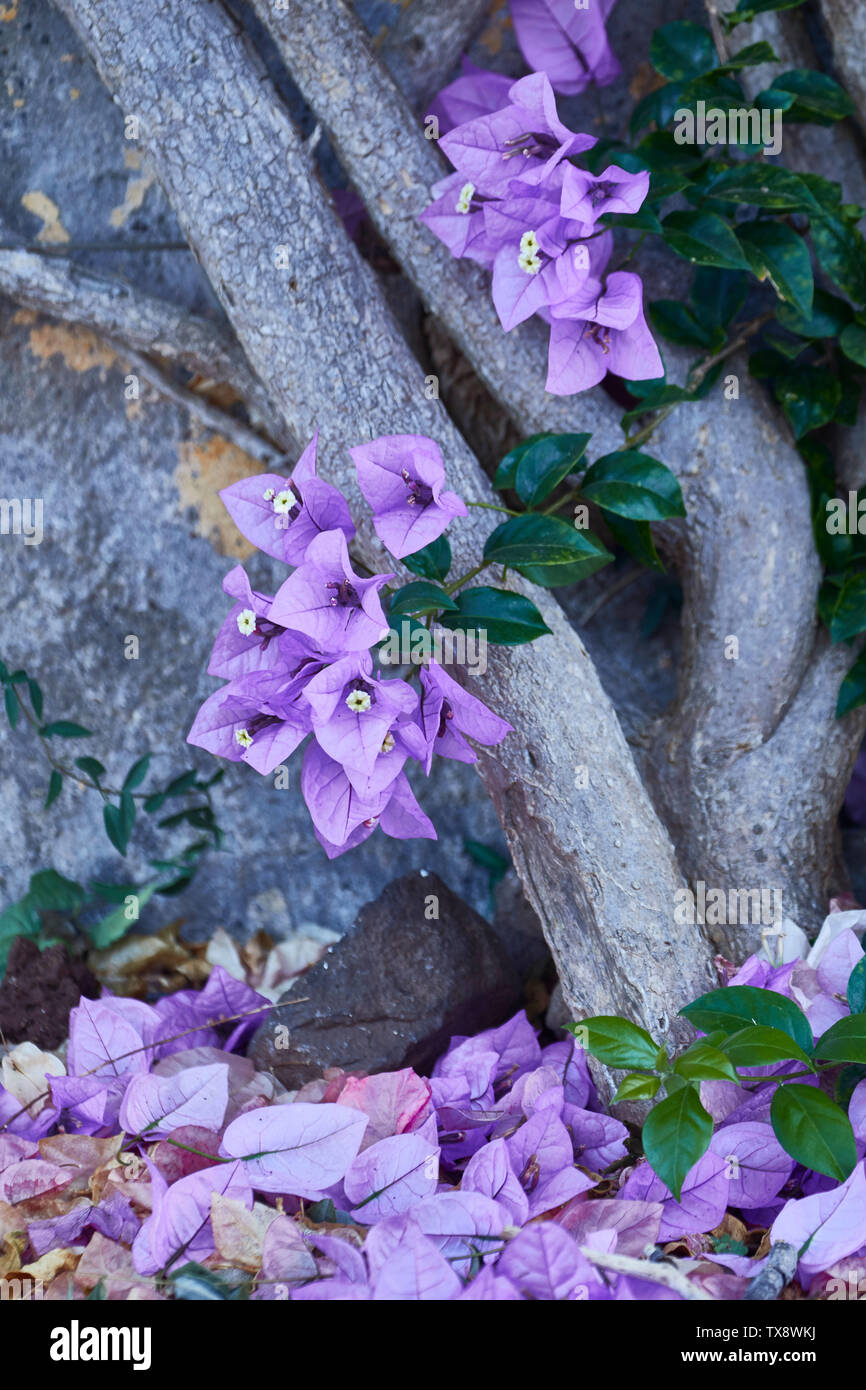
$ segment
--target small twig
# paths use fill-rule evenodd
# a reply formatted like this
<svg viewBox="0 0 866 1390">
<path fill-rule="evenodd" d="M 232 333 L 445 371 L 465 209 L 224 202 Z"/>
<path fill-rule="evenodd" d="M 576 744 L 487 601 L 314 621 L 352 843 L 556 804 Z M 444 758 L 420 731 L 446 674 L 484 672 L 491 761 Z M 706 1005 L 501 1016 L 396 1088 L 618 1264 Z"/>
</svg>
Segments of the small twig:
<svg viewBox="0 0 866 1390">
<path fill-rule="evenodd" d="M 788 1283 L 793 1279 L 798 1263 L 798 1250 L 792 1245 L 785 1242 L 778 1242 L 771 1247 L 764 1270 L 752 1279 L 744 1296 L 744 1300 L 774 1301 Z"/>
<path fill-rule="evenodd" d="M 714 0 L 705 0 L 711 34 L 721 65 L 727 64 L 729 56 Z"/>
<path fill-rule="evenodd" d="M 586 1246 L 580 1248 L 583 1255 L 590 1263 L 610 1272 L 635 1277 L 666 1287 L 680 1294 L 685 1300 L 700 1301 L 713 1301 L 711 1295 L 689 1280 L 685 1274 L 673 1264 L 652 1262 L 614 1253 L 602 1252 Z"/>
</svg>

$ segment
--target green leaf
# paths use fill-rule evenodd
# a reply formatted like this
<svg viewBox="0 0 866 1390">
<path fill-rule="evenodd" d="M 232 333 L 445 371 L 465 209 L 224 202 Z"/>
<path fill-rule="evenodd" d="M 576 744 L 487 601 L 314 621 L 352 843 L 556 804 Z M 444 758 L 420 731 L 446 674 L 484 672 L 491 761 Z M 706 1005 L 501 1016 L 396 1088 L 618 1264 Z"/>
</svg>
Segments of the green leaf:
<svg viewBox="0 0 866 1390">
<path fill-rule="evenodd" d="M 866 629 L 866 573 L 855 573 L 848 576 L 844 584 L 831 619 L 830 627 L 831 641 L 836 642 L 849 640 Z"/>
<path fill-rule="evenodd" d="M 815 1056 L 827 1061 L 866 1064 L 866 1014 L 858 1012 L 840 1019 L 823 1034 L 814 1047 Z"/>
<path fill-rule="evenodd" d="M 732 1062 L 719 1048 L 710 1044 L 705 1040 L 698 1040 L 676 1060 L 674 1069 L 677 1074 L 688 1080 L 704 1080 L 725 1079 L 738 1082 L 739 1078 Z"/>
<path fill-rule="evenodd" d="M 615 1104 L 621 1101 L 651 1099 L 655 1097 L 661 1085 L 661 1079 L 656 1076 L 650 1076 L 637 1073 L 631 1073 L 624 1078 L 614 1095 L 612 1103 Z"/>
<path fill-rule="evenodd" d="M 710 34 L 703 26 L 687 21 L 676 21 L 661 26 L 654 31 L 650 45 L 650 61 L 658 72 L 672 81 L 681 81 L 710 71 L 717 61 L 715 49 Z"/>
<path fill-rule="evenodd" d="M 28 678 L 28 689 L 32 708 L 37 719 L 42 719 L 44 703 L 42 690 L 35 679 Z"/>
<path fill-rule="evenodd" d="M 516 446 L 505 455 L 498 466 L 493 479 L 494 487 L 500 490 L 514 489 L 518 464 L 523 455 L 539 441 L 550 436 L 543 432 L 528 437 Z"/>
<path fill-rule="evenodd" d="M 866 243 L 857 228 L 830 214 L 810 219 L 810 233 L 815 252 L 822 267 L 835 283 L 858 304 L 866 303 Z"/>
<path fill-rule="evenodd" d="M 11 727 L 14 730 L 17 726 L 19 717 L 20 709 L 17 693 L 11 685 L 7 685 L 4 689 L 4 700 L 6 713 Z"/>
<path fill-rule="evenodd" d="M 484 560 L 513 568 L 530 580 L 545 587 L 550 587 L 578 582 L 610 562 L 613 557 L 590 532 L 579 530 L 561 518 L 534 513 L 510 519 L 495 529 L 488 538 L 484 548 Z"/>
<path fill-rule="evenodd" d="M 457 604 L 441 587 L 429 581 L 419 580 L 407 584 L 389 599 L 389 618 L 403 614 L 436 613 L 444 609 L 457 611 Z"/>
<path fill-rule="evenodd" d="M 770 43 L 762 40 L 748 45 L 727 59 L 724 63 L 712 71 L 716 72 L 737 71 L 749 66 L 758 66 L 766 63 L 779 61 Z"/>
<path fill-rule="evenodd" d="M 618 1068 L 655 1068 L 659 1047 L 647 1031 L 629 1020 L 614 1016 L 594 1016 L 569 1025 L 568 1029 L 577 1039 L 578 1045 L 606 1065 Z"/>
<path fill-rule="evenodd" d="M 697 395 L 685 389 L 675 385 L 664 384 L 639 398 L 640 403 L 624 414 L 621 420 L 622 429 L 627 430 L 632 423 L 648 413 L 662 408 L 668 405 L 697 400 Z"/>
<path fill-rule="evenodd" d="M 648 307 L 652 325 L 657 332 L 670 341 L 681 345 L 700 347 L 715 351 L 724 343 L 725 335 L 719 328 L 700 322 L 686 305 L 676 300 L 658 300 L 650 303 Z"/>
<path fill-rule="evenodd" d="M 613 228 L 619 227 L 626 230 L 643 231 L 661 235 L 662 230 L 661 223 L 659 219 L 649 206 L 645 205 L 633 214 L 603 214 L 599 220 L 602 225 Z"/>
<path fill-rule="evenodd" d="M 761 93 L 763 106 L 772 101 L 777 93 L 790 94 L 795 100 L 785 108 L 785 122 L 808 122 L 824 125 L 830 125 L 854 113 L 854 105 L 847 93 L 839 84 L 826 74 L 809 69 L 793 69 L 775 77 L 769 89 Z"/>
<path fill-rule="evenodd" d="M 793 172 L 781 166 L 760 162 L 741 162 L 715 175 L 702 186 L 706 195 L 717 200 L 755 206 L 765 209 L 783 211 L 813 211 L 818 205 L 808 186 Z"/>
<path fill-rule="evenodd" d="M 805 1016 L 792 1000 L 774 992 L 749 986 L 732 985 L 703 995 L 679 1011 L 696 1027 L 706 1033 L 718 1028 L 728 1036 L 747 1026 L 758 1025 L 781 1029 L 807 1053 L 811 1051 L 813 1041 L 811 1028 Z"/>
<path fill-rule="evenodd" d="M 655 548 L 650 523 L 630 520 L 608 511 L 605 515 L 605 522 L 615 541 L 643 565 L 663 572 L 664 567 Z"/>
<path fill-rule="evenodd" d="M 809 250 L 803 238 L 783 223 L 763 220 L 747 223 L 738 227 L 738 236 L 753 271 L 759 279 L 768 278 L 781 299 L 789 300 L 805 317 L 811 315 L 814 285 Z"/>
<path fill-rule="evenodd" d="M 831 338 L 841 334 L 851 318 L 851 309 L 843 300 L 817 287 L 814 293 L 812 313 L 805 317 L 789 303 L 780 303 L 776 315 L 779 324 L 790 333 L 809 339 Z"/>
<path fill-rule="evenodd" d="M 494 847 L 470 838 L 463 838 L 463 848 L 474 862 L 502 878 L 511 866 L 511 860 L 502 854 Z"/>
<path fill-rule="evenodd" d="M 46 869 L 31 875 L 27 896 L 28 904 L 38 911 L 52 911 L 66 912 L 75 915 L 83 905 L 85 894 L 83 887 L 76 882 L 65 877 L 53 869 Z"/>
<path fill-rule="evenodd" d="M 48 791 L 44 805 L 44 809 L 48 809 L 58 797 L 62 789 L 63 781 L 62 775 L 58 770 L 53 769 L 50 776 Z"/>
<path fill-rule="evenodd" d="M 642 1137 L 644 1151 L 652 1169 L 670 1190 L 676 1200 L 680 1200 L 683 1181 L 691 1169 L 706 1152 L 713 1134 L 713 1121 L 701 1104 L 695 1086 L 683 1085 L 655 1106 L 644 1123 Z"/>
<path fill-rule="evenodd" d="M 798 440 L 811 430 L 818 429 L 833 419 L 843 398 L 842 384 L 837 375 L 827 368 L 800 366 L 778 377 L 775 387 L 775 394 Z"/>
<path fill-rule="evenodd" d="M 581 489 L 582 494 L 603 509 L 636 521 L 662 520 L 686 514 L 680 486 L 674 474 L 661 462 L 639 451 L 621 450 L 609 454 L 598 460 L 585 474 Z"/>
<path fill-rule="evenodd" d="M 98 784 L 101 777 L 105 774 L 106 770 L 102 763 L 98 760 L 94 758 L 85 756 L 75 759 L 75 765 L 89 776 L 94 781 Z"/>
<path fill-rule="evenodd" d="M 450 544 L 444 536 L 440 536 L 434 541 L 411 555 L 403 557 L 403 564 L 413 573 L 433 581 L 444 581 L 450 569 L 452 557 Z"/>
<path fill-rule="evenodd" d="M 179 775 L 170 782 L 164 790 L 163 795 L 168 798 L 184 795 L 195 786 L 198 775 L 196 769 L 191 769 Z"/>
<path fill-rule="evenodd" d="M 748 268 L 749 263 L 745 258 L 734 231 L 717 214 L 690 210 L 671 212 L 663 221 L 664 240 L 672 250 L 695 264 L 733 269 Z"/>
<path fill-rule="evenodd" d="M 847 987 L 847 1000 L 852 1016 L 866 1012 L 866 956 L 865 954 L 853 969 L 849 977 Z"/>
<path fill-rule="evenodd" d="M 111 802 L 103 807 L 103 813 L 105 829 L 109 839 L 114 846 L 122 855 L 126 855 L 131 827 L 127 828 L 126 821 L 120 807 Z"/>
<path fill-rule="evenodd" d="M 584 454 L 591 435 L 584 434 L 540 435 L 520 454 L 515 471 L 513 486 L 527 507 L 536 507 L 557 487 L 568 474 L 576 469 Z"/>
<path fill-rule="evenodd" d="M 857 708 L 866 703 L 866 649 L 864 649 L 848 671 L 841 684 L 837 700 L 836 717 L 840 718 Z"/>
<path fill-rule="evenodd" d="M 132 765 L 127 774 L 123 783 L 122 790 L 127 791 L 131 791 L 142 783 L 146 778 L 149 768 L 151 754 L 145 754 Z"/>
<path fill-rule="evenodd" d="M 847 1116 L 826 1094 L 817 1088 L 796 1083 L 778 1085 L 771 1102 L 771 1121 L 776 1137 L 786 1151 L 795 1161 L 842 1182 L 849 1176 L 857 1161 L 857 1148 L 852 1126 Z"/>
<path fill-rule="evenodd" d="M 851 360 L 861 367 L 866 367 L 866 328 L 858 324 L 849 324 L 842 332 L 840 338 L 840 346 L 844 354 Z"/>
<path fill-rule="evenodd" d="M 455 613 L 448 612 L 442 615 L 441 625 L 456 630 L 479 630 L 484 632 L 488 642 L 501 645 L 522 645 L 550 632 L 535 605 L 524 596 L 487 586 L 479 586 L 461 591 L 456 597 L 459 611 Z"/>
<path fill-rule="evenodd" d="M 810 1056 L 786 1033 L 774 1027 L 758 1026 L 749 1026 L 729 1036 L 720 1046 L 733 1064 L 739 1068 L 769 1065 L 794 1059 L 812 1068 Z"/>
<path fill-rule="evenodd" d="M 745 302 L 749 286 L 749 276 L 745 270 L 731 271 L 698 267 L 695 272 L 690 297 L 697 317 L 702 323 L 725 329 L 737 315 Z"/>
<path fill-rule="evenodd" d="M 128 886 L 124 892 L 124 903 L 92 926 L 87 928 L 87 933 L 95 950 L 104 950 L 120 939 L 138 922 L 142 910 L 159 886 L 159 882 L 152 882 L 137 888 Z M 126 903 L 128 897 L 137 898 L 137 903 Z"/>
<path fill-rule="evenodd" d="M 61 720 L 44 725 L 39 730 L 41 736 L 49 738 L 55 735 L 64 738 L 80 738 L 93 736 L 91 731 L 72 721 Z"/>
<path fill-rule="evenodd" d="M 740 0 L 734 11 L 720 13 L 720 18 L 723 24 L 729 31 L 741 22 L 751 22 L 756 14 L 795 8 L 802 4 L 805 0 Z"/>
</svg>

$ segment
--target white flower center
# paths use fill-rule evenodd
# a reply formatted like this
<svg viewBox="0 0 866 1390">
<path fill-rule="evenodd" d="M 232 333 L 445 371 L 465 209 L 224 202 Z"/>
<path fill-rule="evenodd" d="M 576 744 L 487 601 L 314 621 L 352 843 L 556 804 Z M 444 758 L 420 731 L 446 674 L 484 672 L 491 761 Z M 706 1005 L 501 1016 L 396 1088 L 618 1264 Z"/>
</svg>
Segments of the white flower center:
<svg viewBox="0 0 866 1390">
<path fill-rule="evenodd" d="M 253 740 L 251 735 L 246 729 L 242 728 L 235 732 L 235 739 L 239 746 L 245 749 L 249 748 L 252 744 Z"/>
<path fill-rule="evenodd" d="M 370 696 L 366 691 L 360 690 L 352 690 L 346 698 L 345 703 L 350 710 L 359 713 L 365 712 L 369 710 L 372 702 Z"/>
<path fill-rule="evenodd" d="M 395 748 L 395 740 L 392 734 L 388 732 L 385 737 L 381 747 L 381 751 L 384 755 L 390 753 Z"/>
<path fill-rule="evenodd" d="M 269 487 L 264 491 L 263 496 L 264 500 L 268 501 L 272 501 L 275 495 L 275 491 L 273 487 Z"/>
<path fill-rule="evenodd" d="M 294 493 L 290 489 L 286 489 L 279 492 L 274 499 L 273 504 L 273 508 L 276 513 L 287 514 L 297 503 L 297 499 Z"/>
<path fill-rule="evenodd" d="M 525 273 L 533 275 L 539 273 L 542 268 L 542 263 L 536 252 L 521 252 L 518 258 L 518 265 Z"/>
<path fill-rule="evenodd" d="M 467 215 L 470 211 L 471 200 L 475 192 L 475 185 L 468 181 L 462 188 L 456 204 L 456 212 Z"/>
<path fill-rule="evenodd" d="M 520 251 L 531 255 L 537 253 L 539 249 L 539 245 L 536 233 L 532 230 L 528 230 L 522 235 L 520 243 Z"/>
<path fill-rule="evenodd" d="M 252 609 L 244 609 L 237 617 L 237 624 L 239 632 L 245 636 L 251 636 L 255 631 L 257 620 L 256 615 Z"/>
</svg>

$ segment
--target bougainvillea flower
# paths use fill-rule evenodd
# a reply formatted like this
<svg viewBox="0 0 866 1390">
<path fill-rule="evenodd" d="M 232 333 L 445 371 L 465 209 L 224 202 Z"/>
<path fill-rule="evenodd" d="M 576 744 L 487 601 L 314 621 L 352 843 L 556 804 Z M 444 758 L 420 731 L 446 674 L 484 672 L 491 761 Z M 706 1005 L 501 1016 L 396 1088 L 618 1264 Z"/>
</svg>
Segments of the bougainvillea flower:
<svg viewBox="0 0 866 1390">
<path fill-rule="evenodd" d="M 460 173 L 454 173 L 437 182 L 430 190 L 433 200 L 419 217 L 456 258 L 467 257 L 488 268 L 493 264 L 494 250 L 487 232 L 484 209 L 491 206 Z"/>
<path fill-rule="evenodd" d="M 288 757 L 310 731 L 309 710 L 298 704 L 295 683 L 287 671 L 256 671 L 236 679 L 212 694 L 200 708 L 186 741 L 231 761 L 245 761 L 263 775 L 268 775 Z"/>
<path fill-rule="evenodd" d="M 355 530 L 346 501 L 337 488 L 316 477 L 317 433 L 302 454 L 289 478 L 276 474 L 262 474 L 240 480 L 219 493 L 235 524 L 247 540 L 268 555 L 292 565 L 301 564 L 310 541 L 323 532 L 340 529 L 348 541 L 354 536 Z"/>
<path fill-rule="evenodd" d="M 271 619 L 292 630 L 305 633 L 324 651 L 347 653 L 367 649 L 387 635 L 388 627 L 377 592 L 394 576 L 386 574 L 364 579 L 355 573 L 350 563 L 345 535 L 338 530 L 324 532 L 310 543 L 303 563 L 280 587 L 270 611 Z"/>
<path fill-rule="evenodd" d="M 212 1196 L 214 1192 L 243 1202 L 249 1210 L 253 1204 L 253 1193 L 241 1162 L 216 1165 L 191 1174 L 170 1185 L 152 1162 L 148 1164 L 152 1181 L 153 1211 L 135 1238 L 132 1249 L 134 1266 L 140 1274 L 151 1275 L 176 1264 L 202 1260 L 214 1253 L 214 1242 L 210 1216 Z"/>
<path fill-rule="evenodd" d="M 314 736 L 327 754 L 343 765 L 347 772 L 355 770 L 369 777 L 378 761 L 383 765 L 381 786 L 385 785 L 397 775 L 407 755 L 398 748 L 393 729 L 400 717 L 411 715 L 418 707 L 418 693 L 402 679 L 382 681 L 373 678 L 371 657 L 365 653 L 347 657 L 326 667 L 310 680 L 304 690 L 303 698 L 310 708 Z"/>
<path fill-rule="evenodd" d="M 456 170 L 482 195 L 501 196 L 516 177 L 529 184 L 548 182 L 563 161 L 594 146 L 595 137 L 571 131 L 558 118 L 554 92 L 544 72 L 536 72 L 515 82 L 509 89 L 507 103 L 497 111 L 477 118 L 457 127 L 441 138 L 440 146 Z"/>
<path fill-rule="evenodd" d="M 641 1163 L 632 1172 L 620 1190 L 623 1198 L 664 1204 L 659 1233 L 659 1241 L 672 1240 L 683 1234 L 713 1229 L 721 1222 L 728 1204 L 729 1178 L 729 1166 L 718 1154 L 708 1152 L 690 1169 L 683 1182 L 680 1201 L 676 1201 L 668 1187 L 653 1171 L 648 1163 Z"/>
<path fill-rule="evenodd" d="M 411 554 L 436 540 L 454 517 L 468 514 L 466 506 L 455 493 L 444 490 L 445 468 L 441 450 L 434 440 L 418 435 L 395 435 L 382 437 L 350 450 L 357 472 L 360 490 L 374 511 L 374 526 L 379 537 L 391 553 L 399 559 Z"/>
<path fill-rule="evenodd" d="M 770 1234 L 773 1243 L 785 1240 L 801 1252 L 798 1268 L 800 1279 L 809 1279 L 862 1247 L 866 1230 L 866 1164 L 859 1162 L 845 1181 L 831 1190 L 788 1202 L 773 1224 Z"/>
<path fill-rule="evenodd" d="M 457 126 L 498 110 L 507 104 L 509 91 L 513 83 L 513 78 L 477 67 L 464 54 L 461 64 L 461 75 L 438 93 L 429 106 L 429 114 L 437 117 L 440 136 Z"/>
<path fill-rule="evenodd" d="M 341 765 L 328 757 L 316 741 L 311 741 L 305 752 L 301 776 L 301 788 L 313 821 L 316 835 L 329 857 L 333 858 L 363 842 L 378 827 L 391 838 L 437 838 L 435 829 L 418 804 L 403 771 L 384 789 L 366 797 L 358 793 Z"/>
<path fill-rule="evenodd" d="M 545 72 L 556 92 L 572 96 L 583 91 L 593 82 L 600 86 L 608 85 L 620 74 L 621 68 L 608 42 L 604 24 L 616 0 L 592 0 L 584 9 L 577 8 L 573 0 L 512 0 L 511 11 L 516 39 L 526 60 L 536 72 Z"/>
<path fill-rule="evenodd" d="M 600 320 L 625 312 L 633 301 L 634 291 L 622 285 L 622 278 L 636 282 L 640 293 L 640 278 L 625 272 L 615 272 L 609 276 L 605 293 L 583 318 L 560 317 L 554 309 L 551 324 L 546 389 L 553 394 L 562 395 L 585 390 L 599 383 L 609 371 L 628 380 L 654 379 L 663 375 L 664 367 L 657 347 L 648 328 L 639 301 L 635 316 L 626 327 L 617 327 Z"/>
<path fill-rule="evenodd" d="M 477 755 L 467 742 L 464 734 L 485 746 L 495 745 L 513 730 L 513 726 L 487 708 L 481 700 L 465 691 L 437 662 L 432 661 L 420 670 L 422 727 L 427 744 L 425 770 L 429 772 L 433 754 L 468 763 L 476 763 Z"/>
<path fill-rule="evenodd" d="M 601 216 L 607 213 L 634 214 L 639 210 L 648 193 L 650 176 L 648 170 L 631 173 L 615 165 L 608 166 L 602 173 L 596 176 L 569 163 L 564 170 L 561 200 L 562 216 L 593 226 Z"/>
</svg>

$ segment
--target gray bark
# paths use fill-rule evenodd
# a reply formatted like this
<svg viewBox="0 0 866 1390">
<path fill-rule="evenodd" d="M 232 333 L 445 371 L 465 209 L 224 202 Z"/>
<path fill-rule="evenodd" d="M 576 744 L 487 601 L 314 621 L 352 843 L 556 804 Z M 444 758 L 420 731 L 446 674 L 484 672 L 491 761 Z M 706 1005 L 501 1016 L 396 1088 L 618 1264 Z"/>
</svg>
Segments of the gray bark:
<svg viewBox="0 0 866 1390">
<path fill-rule="evenodd" d="M 855 105 L 855 118 L 862 133 L 866 136 L 866 22 L 862 0 L 819 0 L 819 10 L 824 27 L 829 39 L 838 78 L 844 85 Z"/>
<path fill-rule="evenodd" d="M 146 151 L 188 239 L 217 291 L 251 362 L 295 437 L 305 439 L 319 424 L 324 472 L 361 508 L 346 454 L 347 444 L 389 432 L 432 434 L 444 449 L 451 483 L 467 501 L 494 500 L 488 482 L 438 402 L 425 399 L 422 370 L 406 348 L 369 268 L 360 260 L 311 172 L 308 160 L 270 85 L 219 6 L 188 0 L 181 16 L 168 1 L 59 0 L 123 110 L 138 115 Z M 682 883 L 670 842 L 650 803 L 612 709 L 583 646 L 550 595 L 531 591 L 553 634 L 526 648 L 495 650 L 486 678 L 475 680 L 474 690 L 515 725 L 515 733 L 478 765 L 508 837 L 516 865 L 557 959 L 567 1001 L 576 1012 L 624 1012 L 655 1030 L 666 1025 L 675 1007 L 709 985 L 707 953 L 698 930 L 673 923 L 674 895 Z M 456 571 L 472 567 L 491 524 L 474 512 L 453 528 Z M 367 523 L 360 528 L 360 550 L 367 563 L 382 566 L 382 552 Z M 576 766 L 589 766 L 589 789 L 575 788 Z"/>
<path fill-rule="evenodd" d="M 457 6 L 444 6 L 441 0 L 410 0 L 385 39 L 382 49 L 383 59 L 400 87 L 415 107 L 420 109 L 446 84 L 457 66 L 462 52 L 481 25 L 490 8 L 490 0 L 461 0 Z"/>
</svg>

